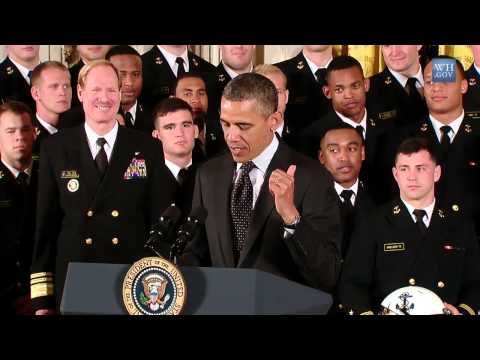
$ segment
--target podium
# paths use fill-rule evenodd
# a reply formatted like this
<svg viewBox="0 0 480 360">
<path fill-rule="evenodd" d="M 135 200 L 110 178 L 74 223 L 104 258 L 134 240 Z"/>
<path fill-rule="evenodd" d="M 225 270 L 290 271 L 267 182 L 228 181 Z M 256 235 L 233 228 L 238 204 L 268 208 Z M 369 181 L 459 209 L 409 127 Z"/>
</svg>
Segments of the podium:
<svg viewBox="0 0 480 360">
<path fill-rule="evenodd" d="M 326 314 L 332 304 L 332 297 L 326 293 L 256 269 L 188 267 L 179 267 L 185 279 L 187 290 L 186 302 L 182 314 L 215 315 L 258 315 L 303 314 Z M 131 265 L 127 264 L 81 263 L 71 262 L 68 269 L 60 309 L 61 313 L 67 315 L 127 315 L 122 298 L 122 287 L 124 277 Z"/>
</svg>

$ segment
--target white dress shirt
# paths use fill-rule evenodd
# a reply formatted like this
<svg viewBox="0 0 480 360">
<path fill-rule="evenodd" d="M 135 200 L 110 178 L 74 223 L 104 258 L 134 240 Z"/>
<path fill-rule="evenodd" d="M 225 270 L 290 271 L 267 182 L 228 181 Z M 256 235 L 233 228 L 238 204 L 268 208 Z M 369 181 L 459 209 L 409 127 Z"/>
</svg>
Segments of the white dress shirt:
<svg viewBox="0 0 480 360">
<path fill-rule="evenodd" d="M 106 141 L 104 148 L 107 155 L 108 161 L 110 161 L 111 156 L 114 144 L 117 136 L 119 123 L 115 121 L 114 127 L 106 134 L 102 136 L 96 134 L 86 122 L 84 125 L 87 137 L 89 148 L 91 153 L 94 160 L 100 150 L 100 146 L 98 146 L 96 142 L 98 138 L 103 137 Z"/>
<path fill-rule="evenodd" d="M 341 185 L 336 182 L 334 182 L 334 186 L 337 193 L 341 201 L 344 202 L 344 200 L 341 196 L 342 191 L 347 190 L 351 190 L 354 192 L 353 193 L 350 199 L 352 206 L 355 206 L 355 203 L 358 191 L 359 182 L 358 177 L 357 179 L 353 185 L 349 188 L 345 188 Z"/>
<path fill-rule="evenodd" d="M 430 224 L 434 207 L 435 205 L 435 198 L 432 203 L 428 206 L 419 210 L 424 210 L 426 211 L 426 215 L 422 219 L 426 227 L 428 228 Z M 413 212 L 416 208 L 411 205 L 405 201 L 401 198 L 402 203 L 403 202 L 407 209 L 414 222 L 416 222 L 416 218 Z"/>
<path fill-rule="evenodd" d="M 303 53 L 309 67 L 315 78 L 316 78 L 316 71 L 320 68 L 306 56 L 304 52 Z M 325 68 L 325 70 L 333 59 L 333 57 L 330 57 L 330 58 L 322 68 Z"/>
<path fill-rule="evenodd" d="M 177 181 L 178 181 L 178 175 L 182 167 L 181 167 L 174 163 L 169 160 L 165 159 L 165 163 L 168 168 Z M 186 168 L 190 167 L 192 164 L 192 160 L 190 160 L 189 164 L 184 168 Z"/>
<path fill-rule="evenodd" d="M 223 63 L 224 68 L 228 75 L 233 79 L 239 75 L 241 75 L 235 71 L 227 65 L 228 64 Z M 254 65 L 250 64 L 250 70 L 247 72 L 252 72 L 253 68 L 253 66 Z"/>
<path fill-rule="evenodd" d="M 15 179 L 17 179 L 18 175 L 19 175 L 20 171 L 14 168 L 2 160 L 0 160 L 9 170 L 11 172 Z M 30 183 L 32 169 L 33 163 L 32 161 L 29 166 L 22 172 L 25 172 L 28 176 L 27 184 L 28 183 Z"/>
<path fill-rule="evenodd" d="M 22 76 L 26 81 L 29 85 L 30 83 L 30 79 L 28 76 L 28 74 L 31 70 L 16 62 L 11 58 L 9 58 L 11 62 L 15 65 L 20 72 Z"/>
<path fill-rule="evenodd" d="M 36 117 L 37 119 L 42 126 L 48 131 L 50 135 L 52 135 L 58 132 L 58 129 L 56 128 L 52 125 L 42 119 L 37 112 Z"/>
<path fill-rule="evenodd" d="M 136 116 L 137 107 L 138 101 L 135 101 L 134 105 L 125 113 L 129 112 L 132 116 L 132 125 L 134 125 L 135 124 Z M 126 117 L 125 120 L 126 121 L 127 121 Z"/>
<path fill-rule="evenodd" d="M 389 68 L 389 70 L 396 80 L 401 84 L 404 89 L 406 85 L 408 80 L 408 77 L 393 70 Z M 418 72 L 413 76 L 418 80 L 415 84 L 416 88 L 423 88 L 424 86 L 424 81 L 421 67 L 420 65 Z"/>
<path fill-rule="evenodd" d="M 462 109 L 462 112 L 460 116 L 455 119 L 455 120 L 447 125 L 451 127 L 452 131 L 449 132 L 448 135 L 450 139 L 450 143 L 452 143 L 455 137 L 458 132 L 463 120 L 464 116 L 464 112 Z M 428 115 L 432 123 L 434 130 L 439 142 L 441 142 L 441 138 L 442 134 L 440 128 L 446 125 L 435 119 L 432 115 Z"/>
<path fill-rule="evenodd" d="M 167 61 L 173 73 L 174 73 L 176 77 L 178 73 L 178 64 L 176 61 L 177 57 L 181 57 L 184 61 L 183 67 L 184 65 L 185 72 L 189 72 L 188 47 L 180 56 L 178 56 L 173 54 L 169 52 L 163 48 L 159 45 L 157 45 L 158 48 Z"/>
<path fill-rule="evenodd" d="M 363 127 L 363 136 L 364 140 L 366 139 L 367 127 L 367 110 L 365 109 L 364 115 L 360 123 L 358 123 L 348 118 L 336 111 L 335 111 L 342 121 L 351 126 L 354 128 L 355 128 L 360 125 Z"/>
</svg>

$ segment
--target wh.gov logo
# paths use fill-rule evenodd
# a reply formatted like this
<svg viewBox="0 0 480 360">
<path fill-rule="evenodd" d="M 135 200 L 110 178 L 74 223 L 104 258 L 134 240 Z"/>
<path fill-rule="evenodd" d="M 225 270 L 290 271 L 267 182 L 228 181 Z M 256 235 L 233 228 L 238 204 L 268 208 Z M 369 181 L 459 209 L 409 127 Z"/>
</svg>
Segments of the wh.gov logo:
<svg viewBox="0 0 480 360">
<path fill-rule="evenodd" d="M 456 62 L 454 59 L 434 58 L 432 60 L 432 82 L 456 82 Z"/>
</svg>

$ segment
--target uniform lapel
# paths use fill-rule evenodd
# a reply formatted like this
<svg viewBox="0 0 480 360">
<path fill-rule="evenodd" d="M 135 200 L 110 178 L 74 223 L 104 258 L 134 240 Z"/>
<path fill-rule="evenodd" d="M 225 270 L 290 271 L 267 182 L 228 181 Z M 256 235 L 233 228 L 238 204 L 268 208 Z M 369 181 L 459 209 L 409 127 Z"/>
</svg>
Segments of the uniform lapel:
<svg viewBox="0 0 480 360">
<path fill-rule="evenodd" d="M 175 81 L 176 77 L 176 76 L 173 72 L 168 62 L 156 45 L 155 44 L 154 49 L 153 56 L 154 62 L 156 65 L 158 76 L 156 76 L 162 79 L 166 77 L 160 74 L 163 73 L 170 78 L 170 81 Z M 160 61 L 157 61 L 158 57 Z"/>
</svg>

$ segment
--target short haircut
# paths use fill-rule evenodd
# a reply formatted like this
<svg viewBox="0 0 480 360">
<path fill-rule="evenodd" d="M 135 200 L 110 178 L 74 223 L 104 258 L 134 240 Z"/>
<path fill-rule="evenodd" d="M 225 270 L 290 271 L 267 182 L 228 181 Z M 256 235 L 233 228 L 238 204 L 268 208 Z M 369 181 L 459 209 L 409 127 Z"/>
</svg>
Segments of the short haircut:
<svg viewBox="0 0 480 360">
<path fill-rule="evenodd" d="M 0 105 L 0 119 L 5 113 L 10 112 L 23 117 L 26 115 L 30 121 L 33 126 L 33 115 L 32 111 L 29 106 L 22 102 L 18 101 L 13 101 L 13 100 L 4 103 Z"/>
<path fill-rule="evenodd" d="M 412 154 L 417 153 L 423 150 L 427 151 L 429 153 L 432 160 L 435 164 L 438 164 L 438 160 L 439 158 L 436 150 L 434 145 L 429 139 L 421 137 L 412 137 L 406 139 L 401 143 L 397 149 L 395 157 L 395 165 L 399 154 L 408 155 Z"/>
<path fill-rule="evenodd" d="M 182 74 L 176 78 L 174 85 L 172 89 L 173 93 L 171 95 L 175 96 L 178 85 L 181 80 L 188 78 L 195 78 L 201 80 L 204 84 L 206 90 L 206 82 L 203 76 L 197 73 L 192 73 L 188 72 Z M 207 94 L 208 96 L 208 91 Z"/>
<path fill-rule="evenodd" d="M 154 118 L 155 123 L 159 117 L 163 117 L 170 113 L 171 113 L 183 110 L 187 111 L 191 114 L 193 120 L 193 111 L 190 105 L 185 101 L 181 99 L 175 97 L 171 97 L 163 100 L 157 104 L 153 112 Z"/>
<path fill-rule="evenodd" d="M 110 48 L 105 57 L 106 60 L 110 60 L 111 57 L 119 55 L 133 55 L 139 57 L 141 61 L 141 56 L 139 52 L 134 48 L 129 45 L 117 45 L 111 48 Z"/>
<path fill-rule="evenodd" d="M 37 85 L 41 78 L 42 72 L 48 69 L 55 69 L 63 71 L 65 71 L 68 75 L 70 79 L 70 73 L 68 69 L 65 65 L 60 62 L 56 61 L 46 61 L 39 64 L 33 69 L 31 78 L 31 82 L 32 86 L 33 86 Z"/>
<path fill-rule="evenodd" d="M 320 138 L 320 148 L 322 144 L 325 138 L 325 137 L 329 131 L 338 130 L 343 130 L 345 129 L 354 131 L 358 136 L 360 140 L 360 144 L 364 146 L 364 139 L 362 135 L 353 127 L 346 123 L 342 122 L 342 124 L 338 124 L 326 127 L 322 132 Z"/>
<path fill-rule="evenodd" d="M 255 101 L 256 105 L 257 113 L 267 118 L 277 110 L 278 100 L 278 96 L 276 88 L 272 82 L 269 79 L 262 75 L 254 73 L 245 73 L 237 76 L 228 83 L 224 89 L 222 97 L 230 101 L 234 101 L 238 102 L 243 101 Z"/>
<path fill-rule="evenodd" d="M 276 74 L 280 76 L 284 82 L 286 88 L 287 84 L 287 78 L 286 76 L 280 68 L 274 65 L 268 64 L 260 64 L 255 67 L 253 71 L 255 73 L 266 76 L 272 74 Z"/>
<path fill-rule="evenodd" d="M 328 66 L 326 70 L 326 74 L 325 78 L 328 83 L 328 79 L 331 73 L 331 72 L 339 70 L 349 69 L 353 67 L 357 67 L 360 71 L 362 75 L 362 78 L 364 78 L 364 74 L 363 69 L 359 61 L 354 58 L 355 57 L 349 56 L 337 56 L 339 57 L 334 57 Z"/>
<path fill-rule="evenodd" d="M 119 87 L 120 89 L 121 83 L 120 76 L 117 69 L 115 67 L 110 61 L 101 59 L 102 60 L 96 60 L 89 63 L 83 66 L 79 73 L 78 80 L 78 84 L 81 86 L 82 90 L 85 86 L 85 82 L 88 75 L 90 71 L 96 67 L 102 66 L 106 67 L 110 67 L 114 72 L 115 73 L 118 80 Z"/>
<path fill-rule="evenodd" d="M 461 62 L 456 58 L 446 55 L 438 55 L 440 56 L 436 56 L 431 59 L 429 59 L 425 66 L 425 69 L 429 63 L 430 64 L 434 59 L 447 59 L 454 60 L 456 63 L 457 70 L 460 72 L 461 80 L 466 79 L 466 75 L 465 70 Z"/>
</svg>

